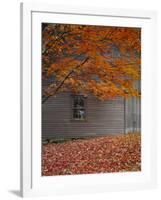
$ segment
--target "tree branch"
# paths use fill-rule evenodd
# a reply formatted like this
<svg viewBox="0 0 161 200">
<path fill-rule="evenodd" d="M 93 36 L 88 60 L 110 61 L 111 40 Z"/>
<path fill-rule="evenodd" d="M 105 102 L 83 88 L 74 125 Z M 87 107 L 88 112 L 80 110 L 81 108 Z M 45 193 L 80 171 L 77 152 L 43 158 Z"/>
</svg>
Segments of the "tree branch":
<svg viewBox="0 0 161 200">
<path fill-rule="evenodd" d="M 49 98 L 50 97 L 56 94 L 59 89 L 61 88 L 64 83 L 70 76 L 73 72 L 84 64 L 89 60 L 89 57 L 87 57 L 83 62 L 73 68 L 64 78 L 53 93 L 46 96 L 42 101 L 42 103 L 45 103 Z"/>
</svg>

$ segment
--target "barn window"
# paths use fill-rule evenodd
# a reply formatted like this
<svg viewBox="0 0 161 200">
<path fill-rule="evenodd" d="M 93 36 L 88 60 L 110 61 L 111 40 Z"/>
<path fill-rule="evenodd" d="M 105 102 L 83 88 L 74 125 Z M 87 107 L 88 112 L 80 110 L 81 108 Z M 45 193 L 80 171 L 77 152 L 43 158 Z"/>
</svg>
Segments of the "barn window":
<svg viewBox="0 0 161 200">
<path fill-rule="evenodd" d="M 85 97 L 82 95 L 76 95 L 72 96 L 72 102 L 73 114 L 72 118 L 75 120 L 84 120 L 86 119 L 86 115 L 85 102 Z"/>
</svg>

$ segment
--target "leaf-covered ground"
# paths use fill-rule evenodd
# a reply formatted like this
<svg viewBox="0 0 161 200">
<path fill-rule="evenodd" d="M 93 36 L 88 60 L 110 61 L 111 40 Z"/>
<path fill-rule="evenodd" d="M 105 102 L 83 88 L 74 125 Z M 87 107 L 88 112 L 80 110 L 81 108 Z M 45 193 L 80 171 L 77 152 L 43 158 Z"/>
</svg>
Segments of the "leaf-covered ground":
<svg viewBox="0 0 161 200">
<path fill-rule="evenodd" d="M 141 137 L 139 133 L 134 133 L 136 134 L 131 134 L 114 136 L 110 136 L 100 137 L 89 139 L 82 139 L 60 143 L 44 144 L 42 148 L 42 176 L 60 175 L 75 174 L 100 173 L 113 172 L 138 171 L 142 170 L 141 169 Z"/>
</svg>

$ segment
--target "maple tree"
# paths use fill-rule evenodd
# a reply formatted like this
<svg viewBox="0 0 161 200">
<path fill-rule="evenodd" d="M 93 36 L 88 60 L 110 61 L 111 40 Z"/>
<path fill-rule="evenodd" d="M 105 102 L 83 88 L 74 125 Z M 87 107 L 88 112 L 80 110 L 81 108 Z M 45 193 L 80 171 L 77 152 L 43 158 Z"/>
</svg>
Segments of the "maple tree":
<svg viewBox="0 0 161 200">
<path fill-rule="evenodd" d="M 127 98 L 131 96 L 139 97 L 140 95 L 134 86 L 134 83 L 138 80 L 140 80 L 141 72 L 141 32 L 139 28 L 115 27 L 84 25 L 58 24 L 50 24 L 42 23 L 42 80 L 48 82 L 47 87 L 44 87 L 42 101 L 43 103 L 51 96 L 55 95 L 61 92 L 65 92 L 69 91 L 75 93 L 80 93 L 86 95 L 91 94 L 102 100 L 111 99 L 120 96 Z"/>
</svg>

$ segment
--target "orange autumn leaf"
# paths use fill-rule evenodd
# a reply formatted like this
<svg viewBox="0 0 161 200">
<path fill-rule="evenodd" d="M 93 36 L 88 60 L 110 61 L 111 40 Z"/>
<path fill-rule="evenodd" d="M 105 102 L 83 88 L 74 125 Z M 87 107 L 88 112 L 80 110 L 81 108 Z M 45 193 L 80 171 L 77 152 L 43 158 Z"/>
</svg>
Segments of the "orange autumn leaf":
<svg viewBox="0 0 161 200">
<path fill-rule="evenodd" d="M 139 97 L 139 92 L 135 89 L 134 85 L 136 81 L 140 80 L 141 74 L 141 32 L 140 28 L 115 27 L 99 26 L 76 25 L 64 24 L 44 24 L 42 31 L 42 77 L 46 80 L 51 80 L 44 90 L 43 93 L 44 98 L 66 91 L 86 94 L 91 93 L 101 100 L 105 100 L 114 98 L 118 96 L 126 97 L 134 96 Z M 54 83 L 54 88 L 50 85 Z"/>
</svg>

